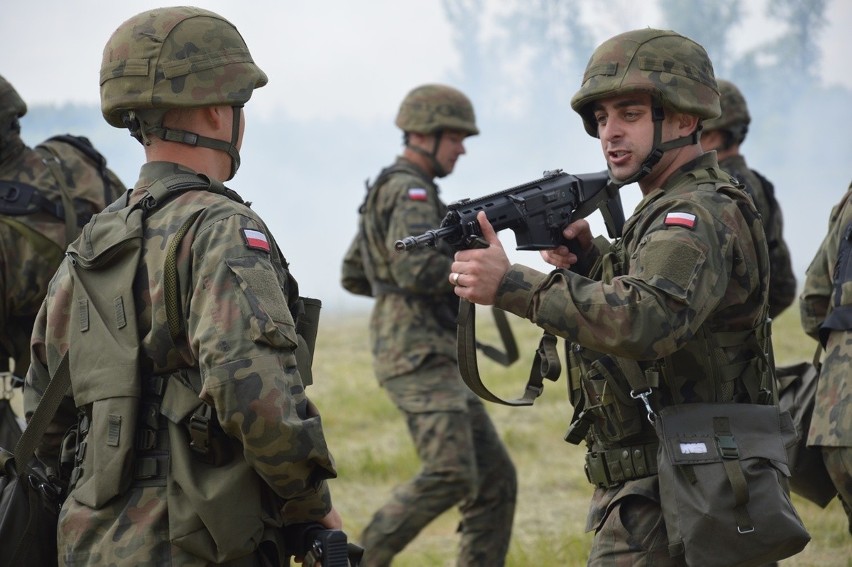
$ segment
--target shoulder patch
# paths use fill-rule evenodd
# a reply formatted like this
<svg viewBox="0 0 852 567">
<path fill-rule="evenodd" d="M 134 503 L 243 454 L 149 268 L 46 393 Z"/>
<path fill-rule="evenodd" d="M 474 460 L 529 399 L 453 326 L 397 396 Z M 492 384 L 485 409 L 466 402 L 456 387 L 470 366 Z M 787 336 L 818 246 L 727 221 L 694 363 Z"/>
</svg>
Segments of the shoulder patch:
<svg viewBox="0 0 852 567">
<path fill-rule="evenodd" d="M 410 188 L 408 191 L 408 196 L 410 200 L 421 201 L 428 201 L 428 195 L 426 189 L 422 188 Z"/>
<path fill-rule="evenodd" d="M 691 229 L 695 227 L 696 221 L 696 217 L 694 214 L 682 212 L 671 212 L 666 215 L 664 224 L 668 226 L 679 226 Z"/>
<path fill-rule="evenodd" d="M 242 228 L 241 231 L 242 235 L 247 247 L 251 249 L 260 250 L 269 253 L 270 251 L 270 245 L 266 235 L 262 232 L 254 229 Z"/>
</svg>

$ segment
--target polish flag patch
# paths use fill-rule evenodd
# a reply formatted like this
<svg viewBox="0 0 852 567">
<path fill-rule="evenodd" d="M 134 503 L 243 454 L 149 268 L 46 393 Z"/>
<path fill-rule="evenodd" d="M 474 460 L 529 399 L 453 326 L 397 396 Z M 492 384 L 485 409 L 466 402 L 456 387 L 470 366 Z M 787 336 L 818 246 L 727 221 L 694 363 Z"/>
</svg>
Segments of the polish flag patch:
<svg viewBox="0 0 852 567">
<path fill-rule="evenodd" d="M 664 224 L 668 226 L 679 226 L 691 229 L 696 225 L 696 216 L 693 214 L 681 212 L 669 212 L 666 216 Z"/>
<path fill-rule="evenodd" d="M 241 231 L 247 247 L 251 249 L 261 250 L 268 253 L 270 252 L 270 245 L 266 236 L 263 232 L 256 230 L 247 228 L 243 228 Z"/>
<path fill-rule="evenodd" d="M 428 197 L 426 189 L 422 188 L 410 188 L 408 191 L 408 196 L 410 200 L 419 201 L 427 201 Z"/>
</svg>

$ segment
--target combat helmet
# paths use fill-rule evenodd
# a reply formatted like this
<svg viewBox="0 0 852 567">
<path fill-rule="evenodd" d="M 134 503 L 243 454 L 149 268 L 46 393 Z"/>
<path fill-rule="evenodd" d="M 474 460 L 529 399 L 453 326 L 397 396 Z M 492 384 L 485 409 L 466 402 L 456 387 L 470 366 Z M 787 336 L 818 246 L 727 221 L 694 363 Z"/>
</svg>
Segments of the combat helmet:
<svg viewBox="0 0 852 567">
<path fill-rule="evenodd" d="M 12 116 L 16 119 L 25 115 L 27 111 L 27 106 L 14 87 L 0 74 L 0 118 L 4 119 L 8 116 Z"/>
<path fill-rule="evenodd" d="M 704 131 L 722 130 L 730 133 L 733 143 L 738 144 L 742 143 L 746 136 L 751 119 L 745 98 L 737 86 L 728 80 L 718 79 L 717 82 L 720 94 L 721 116 L 705 121 L 704 126 Z"/>
<path fill-rule="evenodd" d="M 437 153 L 444 130 L 454 130 L 463 132 L 468 136 L 480 134 L 475 119 L 473 106 L 468 97 L 455 88 L 439 84 L 425 84 L 412 89 L 402 101 L 394 124 L 403 131 L 403 139 L 406 146 L 413 150 L 426 156 L 430 161 L 437 177 L 444 177 L 447 173 L 437 160 Z M 436 136 L 431 154 L 420 148 L 409 144 L 409 133 L 416 133 Z"/>
<path fill-rule="evenodd" d="M 100 73 L 101 112 L 110 125 L 120 128 L 127 127 L 140 142 L 149 143 L 147 137 L 152 135 L 166 140 L 217 149 L 227 152 L 232 160 L 231 177 L 239 166 L 239 155 L 235 147 L 239 131 L 240 109 L 250 98 L 254 90 L 267 84 L 267 76 L 255 63 L 243 38 L 232 23 L 215 13 L 194 7 L 169 7 L 145 11 L 129 19 L 118 27 L 105 45 Z M 164 128 L 161 123 L 167 110 L 178 108 L 194 108 L 227 104 L 235 108 L 231 143 L 200 136 L 191 132 Z"/>
<path fill-rule="evenodd" d="M 645 28 L 616 35 L 603 43 L 594 51 L 587 65 L 580 88 L 571 99 L 571 106 L 582 118 L 587 133 L 594 137 L 599 137 L 593 111 L 593 101 L 631 93 L 644 92 L 651 94 L 653 102 L 653 118 L 655 122 L 654 148 L 635 177 L 619 183 L 624 184 L 635 181 L 647 174 L 667 150 L 698 142 L 698 129 L 690 136 L 662 143 L 660 125 L 664 117 L 664 108 L 694 115 L 703 121 L 720 115 L 719 93 L 712 64 L 704 48 L 694 41 L 673 31 Z"/>
<path fill-rule="evenodd" d="M 447 129 L 458 130 L 471 135 L 480 134 L 475 122 L 474 109 L 468 97 L 456 89 L 445 85 L 435 84 L 427 84 L 415 88 L 406 95 L 400 106 L 395 123 L 403 132 L 414 132 L 424 134 L 432 134 Z"/>
</svg>

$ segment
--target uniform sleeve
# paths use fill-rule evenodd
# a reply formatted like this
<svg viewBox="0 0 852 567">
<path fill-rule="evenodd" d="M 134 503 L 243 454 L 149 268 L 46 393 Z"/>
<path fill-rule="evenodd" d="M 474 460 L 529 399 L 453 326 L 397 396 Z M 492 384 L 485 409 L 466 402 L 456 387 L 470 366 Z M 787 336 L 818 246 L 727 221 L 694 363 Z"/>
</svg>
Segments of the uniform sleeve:
<svg viewBox="0 0 852 567">
<path fill-rule="evenodd" d="M 616 277 L 609 283 L 593 280 L 565 270 L 556 270 L 545 276 L 527 268 L 512 267 L 498 291 L 497 306 L 528 318 L 546 330 L 591 349 L 640 360 L 652 360 L 675 352 L 690 338 L 717 306 L 725 292 L 731 272 L 733 241 L 725 235 L 730 233 L 704 209 L 680 207 L 680 212 L 696 215 L 694 227 L 665 225 L 665 210 L 650 224 L 631 255 L 629 273 Z"/>
<path fill-rule="evenodd" d="M 398 286 L 413 293 L 443 294 L 452 292 L 452 287 L 447 280 L 452 262 L 452 252 L 447 244 L 443 242 L 435 247 L 425 247 L 403 253 L 399 253 L 394 250 L 395 241 L 411 235 L 419 235 L 431 229 L 438 228 L 442 220 L 439 210 L 443 208 L 438 199 L 436 190 L 414 184 L 414 178 L 400 177 L 404 182 L 391 182 L 384 189 L 389 190 L 388 197 L 394 199 L 388 226 L 386 246 L 390 251 L 389 266 L 392 277 Z"/>
<path fill-rule="evenodd" d="M 769 255 L 771 280 L 769 294 L 770 317 L 776 317 L 794 302 L 796 297 L 797 283 L 793 270 L 790 252 L 786 242 L 783 237 L 783 214 L 776 201 L 772 209 L 772 213 L 765 226 Z"/>
<path fill-rule="evenodd" d="M 827 233 L 806 271 L 805 281 L 799 303 L 802 326 L 804 331 L 813 338 L 818 338 L 819 328 L 828 314 L 834 288 L 833 281 L 833 274 L 843 232 L 852 220 L 852 206 L 850 206 L 851 190 L 838 205 L 833 208 L 830 215 Z"/>
<path fill-rule="evenodd" d="M 326 443 L 320 415 L 306 397 L 296 362 L 295 352 L 297 339 L 284 288 L 284 268 L 273 264 L 269 251 L 272 240 L 259 225 L 246 216 L 233 215 L 200 231 L 193 243 L 193 289 L 189 307 L 188 337 L 197 353 L 204 384 L 201 396 L 214 404 L 224 431 L 243 442 L 245 460 L 287 503 L 288 520 L 318 520 L 330 510 L 330 497 L 324 480 L 336 476 L 333 460 Z"/>
</svg>

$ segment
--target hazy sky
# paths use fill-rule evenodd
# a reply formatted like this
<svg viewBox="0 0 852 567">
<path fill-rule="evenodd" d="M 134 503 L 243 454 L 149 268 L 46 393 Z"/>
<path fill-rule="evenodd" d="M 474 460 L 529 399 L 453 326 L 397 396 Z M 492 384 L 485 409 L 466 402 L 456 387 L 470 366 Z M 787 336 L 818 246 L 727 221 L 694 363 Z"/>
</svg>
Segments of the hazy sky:
<svg viewBox="0 0 852 567">
<path fill-rule="evenodd" d="M 332 119 L 341 116 L 369 119 L 392 116 L 400 100 L 413 84 L 444 78 L 458 62 L 441 0 L 200 0 L 194 3 L 229 18 L 244 36 L 256 61 L 270 77 L 269 86 L 258 92 L 249 110 L 260 113 L 286 113 L 300 120 Z M 29 103 L 98 102 L 98 72 L 103 47 L 115 27 L 135 13 L 163 4 L 130 0 L 10 0 L 5 3 L 0 25 L 4 46 L 0 70 Z M 848 61 L 852 26 L 852 0 L 829 0 L 828 17 L 830 24 L 822 38 L 824 80 L 828 83 L 843 82 L 852 88 L 852 75 Z M 579 16 L 584 22 L 594 22 L 598 40 L 635 27 L 662 25 L 653 3 L 630 0 L 589 1 Z M 747 32 L 735 36 L 742 49 L 780 32 L 760 17 L 765 0 L 742 0 Z M 512 0 L 489 0 L 489 13 L 516 3 Z"/>
<path fill-rule="evenodd" d="M 355 229 L 355 212 L 363 196 L 363 181 L 391 162 L 401 143 L 392 121 L 404 94 L 419 83 L 451 82 L 460 65 L 441 0 L 200 0 L 196 4 L 231 19 L 243 35 L 256 61 L 269 76 L 269 84 L 256 92 L 247 108 L 247 138 L 243 148 L 243 167 L 230 185 L 251 200 L 281 244 L 306 295 L 322 298 L 326 306 L 349 308 L 370 305 L 342 291 L 338 282 L 340 260 Z M 530 108 L 537 69 L 523 68 L 524 57 L 514 52 L 506 61 L 500 85 L 482 85 L 473 98 L 483 135 L 466 143 L 469 152 L 454 174 L 440 181 L 444 201 L 487 194 L 538 177 L 543 169 L 563 168 L 574 174 L 604 169 L 598 143 L 581 132 L 579 119 L 567 105 L 552 109 Z M 6 0 L 0 24 L 4 45 L 0 70 L 31 106 L 71 102 L 97 105 L 99 68 L 103 46 L 116 27 L 130 16 L 159 4 L 134 0 Z M 774 181 L 785 219 L 785 232 L 801 284 L 804 270 L 822 237 L 828 212 L 850 181 L 848 124 L 839 124 L 814 143 L 828 143 L 836 152 L 819 152 L 815 159 L 801 165 L 770 155 L 751 164 Z M 852 0 L 828 0 L 828 27 L 822 34 L 820 75 L 825 86 L 840 83 L 852 89 L 849 31 L 852 27 Z M 594 31 L 596 41 L 642 26 L 665 27 L 653 2 L 587 0 L 577 17 Z M 135 182 L 143 152 L 125 133 L 108 127 L 97 116 L 85 115 L 86 130 L 71 132 L 90 136 L 125 183 Z M 743 18 L 732 38 L 734 50 L 746 50 L 782 32 L 762 16 L 767 0 L 743 0 Z M 524 122 L 536 112 L 559 124 L 571 121 L 535 152 L 526 151 L 525 141 L 542 135 L 538 130 L 518 127 L 507 134 L 504 123 L 510 117 Z M 524 4 L 524 0 L 488 0 L 485 19 L 510 7 Z M 622 189 L 627 215 L 639 200 L 638 188 Z M 546 270 L 537 254 L 519 253 L 512 258 Z M 803 143 L 792 124 L 786 141 Z M 747 153 L 759 148 L 759 124 Z M 34 133 L 24 122 L 24 138 L 35 144 Z M 484 35 L 500 33 L 499 27 L 485 25 Z M 507 97 L 497 90 L 509 85 L 513 91 Z M 503 128 L 503 137 L 488 135 Z M 96 122 L 101 130 L 87 130 Z"/>
</svg>

